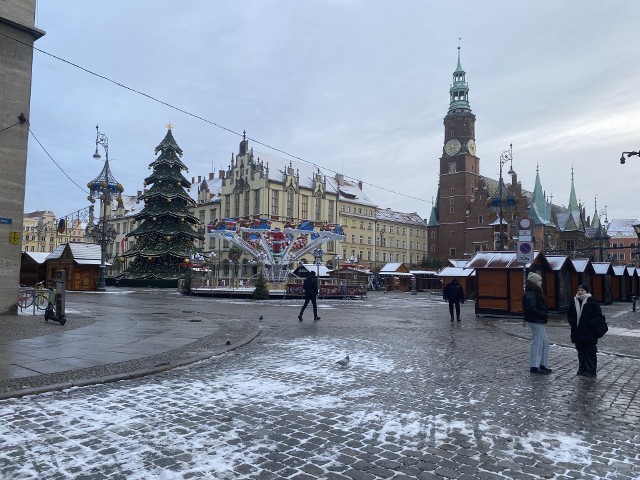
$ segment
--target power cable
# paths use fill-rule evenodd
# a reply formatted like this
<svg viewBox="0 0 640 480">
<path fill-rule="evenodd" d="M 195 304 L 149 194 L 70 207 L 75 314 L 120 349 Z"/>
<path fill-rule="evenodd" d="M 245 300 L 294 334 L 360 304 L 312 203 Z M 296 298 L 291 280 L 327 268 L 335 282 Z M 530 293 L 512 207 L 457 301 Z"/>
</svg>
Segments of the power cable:
<svg viewBox="0 0 640 480">
<path fill-rule="evenodd" d="M 20 40 L 14 38 L 4 33 L 0 32 L 0 34 L 14 41 L 53 58 L 113 84 L 137 94 L 189 116 L 197 119 L 214 126 L 220 129 L 239 136 L 243 136 L 243 134 L 193 113 L 171 104 L 146 93 L 126 85 L 74 63 L 61 57 L 55 55 Z M 250 137 L 245 137 L 250 141 L 310 165 L 336 174 L 341 172 L 322 166 L 278 148 Z M 423 202 L 428 203 L 427 200 L 415 197 L 364 181 L 369 186 L 390 193 Z M 357 178 L 346 175 L 344 176 L 358 182 Z"/>
</svg>

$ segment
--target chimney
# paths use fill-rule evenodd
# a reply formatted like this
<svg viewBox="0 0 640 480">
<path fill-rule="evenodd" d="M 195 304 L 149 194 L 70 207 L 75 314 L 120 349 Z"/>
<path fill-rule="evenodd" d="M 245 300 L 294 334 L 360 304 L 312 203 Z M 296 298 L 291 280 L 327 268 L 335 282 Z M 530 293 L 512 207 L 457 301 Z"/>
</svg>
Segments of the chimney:
<svg viewBox="0 0 640 480">
<path fill-rule="evenodd" d="M 208 178 L 209 176 L 208 180 L 214 180 L 214 173 L 212 172 L 210 172 Z"/>
<path fill-rule="evenodd" d="M 198 177 L 198 183 L 200 184 L 202 180 L 202 178 L 200 174 Z"/>
<path fill-rule="evenodd" d="M 195 177 L 192 177 L 191 183 L 193 183 L 191 184 L 195 183 Z"/>
<path fill-rule="evenodd" d="M 225 172 L 224 170 L 220 170 L 219 173 L 219 177 L 220 179 L 224 179 L 225 177 Z"/>
<path fill-rule="evenodd" d="M 142 195 L 142 191 L 138 190 L 137 193 L 137 197 L 140 197 Z"/>
<path fill-rule="evenodd" d="M 358 182 L 359 189 L 362 190 L 363 184 L 363 183 L 360 179 Z"/>
</svg>

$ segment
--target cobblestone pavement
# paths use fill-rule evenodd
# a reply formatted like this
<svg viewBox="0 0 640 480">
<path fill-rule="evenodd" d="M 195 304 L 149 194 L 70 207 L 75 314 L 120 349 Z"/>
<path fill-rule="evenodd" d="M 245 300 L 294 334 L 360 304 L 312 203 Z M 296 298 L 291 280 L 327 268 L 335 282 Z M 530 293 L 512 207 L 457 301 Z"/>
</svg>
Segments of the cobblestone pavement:
<svg viewBox="0 0 640 480">
<path fill-rule="evenodd" d="M 319 322 L 296 320 L 300 301 L 252 302 L 199 299 L 242 311 L 248 318 L 262 316 L 262 334 L 251 344 L 215 358 L 140 379 L 0 401 L 0 477 L 15 479 L 304 479 L 532 479 L 536 478 L 583 479 L 640 479 L 640 358 L 600 354 L 597 380 L 575 376 L 577 361 L 574 348 L 551 346 L 552 376 L 535 376 L 528 373 L 528 342 L 496 327 L 499 321 L 474 318 L 472 303 L 463 305 L 463 324 L 450 324 L 446 304 L 432 297 L 377 293 L 362 301 L 321 301 Z M 348 354 L 351 361 L 345 369 L 334 363 Z M 610 327 L 617 327 L 609 314 Z"/>
</svg>

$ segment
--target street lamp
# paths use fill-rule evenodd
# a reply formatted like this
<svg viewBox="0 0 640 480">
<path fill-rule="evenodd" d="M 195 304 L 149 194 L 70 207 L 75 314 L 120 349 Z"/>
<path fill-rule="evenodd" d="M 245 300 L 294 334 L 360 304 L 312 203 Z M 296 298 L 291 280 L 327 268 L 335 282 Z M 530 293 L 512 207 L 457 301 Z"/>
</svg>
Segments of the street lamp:
<svg viewBox="0 0 640 480">
<path fill-rule="evenodd" d="M 340 261 L 342 258 L 339 253 L 334 256 L 335 263 L 336 261 L 337 273 L 337 281 L 338 287 L 340 290 Z"/>
<path fill-rule="evenodd" d="M 488 205 L 491 207 L 498 207 L 499 221 L 499 236 L 498 240 L 499 250 L 504 250 L 503 223 L 503 209 L 505 206 L 510 207 L 516 204 L 516 198 L 505 188 L 503 178 L 502 170 L 505 163 L 510 162 L 510 168 L 508 172 L 510 176 L 516 175 L 512 167 L 512 144 L 510 144 L 510 148 L 502 152 L 500 159 L 499 182 L 499 187 L 498 196 L 491 197 L 488 201 Z"/>
<path fill-rule="evenodd" d="M 638 151 L 636 151 L 622 152 L 620 159 L 620 163 L 623 164 L 624 164 L 626 163 L 625 154 L 627 157 L 628 158 L 632 156 L 640 156 L 640 150 Z"/>
<path fill-rule="evenodd" d="M 640 224 L 637 224 L 632 226 L 638 238 L 637 248 L 636 257 L 636 264 L 640 265 Z"/>
<path fill-rule="evenodd" d="M 96 146 L 93 158 L 99 161 L 101 157 L 98 151 L 98 145 L 102 145 L 105 151 L 105 160 L 103 168 L 100 174 L 94 179 L 87 184 L 90 191 L 88 198 L 93 204 L 96 199 L 100 199 L 102 203 L 102 226 L 100 234 L 101 259 L 98 282 L 96 288 L 99 291 L 106 291 L 106 251 L 108 239 L 107 224 L 107 208 L 111 203 L 113 195 L 120 195 L 124 190 L 121 184 L 116 181 L 111 172 L 109 167 L 108 152 L 108 138 L 104 134 L 99 132 L 98 124 L 96 127 Z"/>
<path fill-rule="evenodd" d="M 317 268 L 317 274 L 318 278 L 320 276 L 319 267 L 322 262 L 323 255 L 324 253 L 322 249 L 318 248 L 312 251 L 312 253 L 314 258 L 314 262 Z"/>
</svg>

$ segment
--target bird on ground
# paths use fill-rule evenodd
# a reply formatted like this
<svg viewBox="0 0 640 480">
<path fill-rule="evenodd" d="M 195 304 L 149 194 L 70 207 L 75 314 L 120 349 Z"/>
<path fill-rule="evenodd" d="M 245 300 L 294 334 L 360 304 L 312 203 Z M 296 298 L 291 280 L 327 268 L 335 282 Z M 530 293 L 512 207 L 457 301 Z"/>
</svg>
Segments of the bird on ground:
<svg viewBox="0 0 640 480">
<path fill-rule="evenodd" d="M 346 367 L 348 364 L 350 360 L 350 358 L 348 354 L 346 357 L 336 362 L 336 363 L 342 367 Z"/>
<path fill-rule="evenodd" d="M 229 339 L 226 340 L 226 345 L 231 345 L 231 340 Z"/>
<path fill-rule="evenodd" d="M 263 316 L 262 315 L 259 317 L 259 321 L 262 321 L 263 320 Z"/>
</svg>

